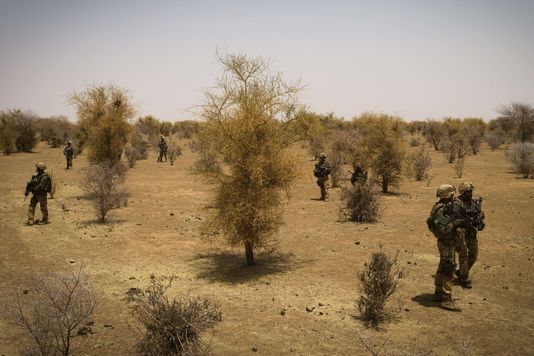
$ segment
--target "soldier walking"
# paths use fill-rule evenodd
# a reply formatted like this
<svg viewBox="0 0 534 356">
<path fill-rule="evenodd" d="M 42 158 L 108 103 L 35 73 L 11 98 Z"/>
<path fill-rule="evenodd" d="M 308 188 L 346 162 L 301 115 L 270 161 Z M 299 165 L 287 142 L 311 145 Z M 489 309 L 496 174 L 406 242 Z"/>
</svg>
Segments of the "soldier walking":
<svg viewBox="0 0 534 356">
<path fill-rule="evenodd" d="M 28 215 L 28 225 L 33 225 L 36 205 L 39 203 L 42 214 L 42 223 L 45 224 L 49 223 L 47 205 L 47 195 L 51 190 L 51 180 L 49 176 L 45 171 L 46 167 L 45 163 L 36 163 L 36 174 L 32 176 L 31 181 L 27 183 L 25 194 L 26 198 L 31 191 L 32 197 L 30 201 Z M 34 222 L 38 223 L 38 220 Z"/>
<path fill-rule="evenodd" d="M 440 260 L 434 281 L 435 287 L 434 300 L 440 302 L 440 306 L 446 310 L 457 311 L 462 310 L 453 302 L 451 283 L 454 277 L 454 273 L 456 265 L 454 261 L 454 254 L 456 243 L 456 228 L 464 223 L 462 219 L 455 219 L 452 203 L 456 189 L 451 185 L 443 184 L 438 189 L 436 195 L 439 199 L 433 207 L 430 216 L 427 220 L 428 227 L 437 238 L 437 245 L 440 256 Z"/>
<path fill-rule="evenodd" d="M 163 156 L 165 159 L 165 163 L 167 160 L 167 145 L 166 141 L 162 135 L 160 141 L 159 145 L 158 145 L 160 150 L 158 160 L 157 158 L 157 162 L 163 162 Z"/>
<path fill-rule="evenodd" d="M 327 186 L 328 177 L 331 172 L 331 168 L 329 164 L 326 160 L 326 153 L 320 153 L 319 158 L 319 163 L 315 164 L 314 175 L 317 179 L 317 184 L 320 188 L 321 192 L 321 200 L 327 201 L 329 196 Z"/>
<path fill-rule="evenodd" d="M 353 171 L 351 175 L 351 184 L 354 185 L 357 183 L 360 184 L 364 183 L 367 181 L 368 175 L 367 171 L 364 169 L 362 165 L 358 164 L 354 164 L 353 167 Z"/>
<path fill-rule="evenodd" d="M 485 226 L 484 218 L 486 217 L 481 209 L 482 197 L 475 201 L 473 198 L 474 185 L 470 182 L 464 182 L 458 187 L 459 196 L 453 200 L 453 206 L 455 214 L 463 219 L 464 223 L 456 229 L 457 239 L 456 251 L 459 257 L 459 270 L 456 271 L 461 286 L 468 289 L 472 288 L 472 284 L 469 278 L 469 272 L 476 261 L 478 256 L 478 247 L 477 232 L 483 230 Z"/>
<path fill-rule="evenodd" d="M 72 145 L 72 142 L 69 140 L 66 147 L 64 149 L 63 154 L 65 155 L 67 163 L 66 169 L 72 168 L 72 164 L 74 152 Z"/>
</svg>

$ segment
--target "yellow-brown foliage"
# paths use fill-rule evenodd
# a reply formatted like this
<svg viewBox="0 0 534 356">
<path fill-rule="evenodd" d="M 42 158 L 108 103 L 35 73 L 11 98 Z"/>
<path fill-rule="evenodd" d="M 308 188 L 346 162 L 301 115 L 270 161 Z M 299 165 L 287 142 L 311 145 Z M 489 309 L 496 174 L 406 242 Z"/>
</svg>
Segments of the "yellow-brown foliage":
<svg viewBox="0 0 534 356">
<path fill-rule="evenodd" d="M 119 161 L 124 147 L 127 142 L 128 136 L 132 129 L 129 120 L 134 116 L 135 111 L 126 91 L 110 84 L 108 85 L 92 85 L 83 92 L 73 94 L 70 99 L 71 104 L 76 107 L 80 125 L 87 134 L 88 159 L 93 162 L 99 162 L 110 161 L 115 162 Z"/>
<path fill-rule="evenodd" d="M 224 68 L 224 75 L 219 79 L 217 90 L 206 93 L 206 101 L 201 115 L 207 120 L 200 134 L 203 144 L 209 146 L 207 149 L 220 155 L 227 166 L 223 173 L 218 175 L 214 205 L 215 212 L 208 226 L 218 231 L 222 231 L 231 245 L 245 244 L 248 265 L 253 264 L 253 248 L 265 246 L 267 241 L 280 227 L 282 193 L 288 189 L 296 176 L 295 159 L 289 152 L 288 146 L 295 140 L 288 124 L 293 120 L 296 110 L 296 95 L 301 88 L 297 85 L 287 85 L 279 75 L 272 76 L 268 72 L 268 66 L 262 59 L 251 59 L 241 55 L 229 55 L 219 58 Z"/>
</svg>

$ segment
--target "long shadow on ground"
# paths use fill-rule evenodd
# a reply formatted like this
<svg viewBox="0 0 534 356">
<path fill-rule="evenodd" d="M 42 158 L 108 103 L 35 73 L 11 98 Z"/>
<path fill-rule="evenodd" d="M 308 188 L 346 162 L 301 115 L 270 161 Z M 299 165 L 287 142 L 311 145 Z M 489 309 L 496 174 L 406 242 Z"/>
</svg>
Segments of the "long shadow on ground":
<svg viewBox="0 0 534 356">
<path fill-rule="evenodd" d="M 246 267 L 244 254 L 231 251 L 218 251 L 202 254 L 198 254 L 193 260 L 193 267 L 197 272 L 197 277 L 212 282 L 218 282 L 234 284 L 252 281 L 260 279 L 266 276 L 284 273 L 298 268 L 311 261 L 300 261 L 295 258 L 294 254 L 290 253 L 261 253 L 255 255 L 255 265 Z"/>
<path fill-rule="evenodd" d="M 439 302 L 434 301 L 434 294 L 427 293 L 423 293 L 413 297 L 411 301 L 414 301 L 425 307 L 439 307 Z"/>
</svg>

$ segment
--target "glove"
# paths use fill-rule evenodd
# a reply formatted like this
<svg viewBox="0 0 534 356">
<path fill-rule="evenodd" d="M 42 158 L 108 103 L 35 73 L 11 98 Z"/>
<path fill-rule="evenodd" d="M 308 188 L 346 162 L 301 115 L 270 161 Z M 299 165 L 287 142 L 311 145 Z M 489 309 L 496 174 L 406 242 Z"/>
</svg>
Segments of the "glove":
<svg viewBox="0 0 534 356">
<path fill-rule="evenodd" d="M 450 223 L 446 225 L 445 232 L 447 234 L 451 233 L 454 229 L 455 228 L 454 223 L 455 222 L 451 223 Z"/>
<path fill-rule="evenodd" d="M 485 226 L 485 222 L 483 221 L 482 220 L 477 228 L 478 231 L 482 231 L 483 230 Z"/>
<path fill-rule="evenodd" d="M 27 197 L 29 193 L 28 191 L 25 191 L 24 195 L 26 196 L 24 197 Z"/>
</svg>

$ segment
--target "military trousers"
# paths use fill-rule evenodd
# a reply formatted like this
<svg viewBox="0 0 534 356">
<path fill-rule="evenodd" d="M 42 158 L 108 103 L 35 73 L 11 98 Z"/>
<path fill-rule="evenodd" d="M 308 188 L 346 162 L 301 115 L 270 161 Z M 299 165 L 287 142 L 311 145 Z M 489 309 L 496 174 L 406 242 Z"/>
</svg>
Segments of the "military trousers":
<svg viewBox="0 0 534 356">
<path fill-rule="evenodd" d="M 31 199 L 30 201 L 28 215 L 28 222 L 33 224 L 35 212 L 36 206 L 39 203 L 42 215 L 42 219 L 44 222 L 48 222 L 47 196 L 46 192 L 45 194 L 34 194 Z"/>
<path fill-rule="evenodd" d="M 440 256 L 440 260 L 437 271 L 435 275 L 435 297 L 440 301 L 452 299 L 452 292 L 451 283 L 453 279 L 453 274 L 455 270 L 454 253 L 455 245 L 453 241 L 446 241 L 438 238 L 437 245 Z"/>
<path fill-rule="evenodd" d="M 321 200 L 327 200 L 329 196 L 327 186 L 327 178 L 318 178 L 317 183 L 317 184 L 320 188 L 321 194 Z"/>
<path fill-rule="evenodd" d="M 71 155 L 66 155 L 66 162 L 67 164 L 66 169 L 72 168 L 72 166 L 73 156 Z"/>
<path fill-rule="evenodd" d="M 456 246 L 455 250 L 458 254 L 459 269 L 458 274 L 460 280 L 465 281 L 469 280 L 469 272 L 472 267 L 476 261 L 478 256 L 478 248 L 477 231 L 470 229 L 458 228 L 456 232 L 457 237 Z"/>
</svg>

